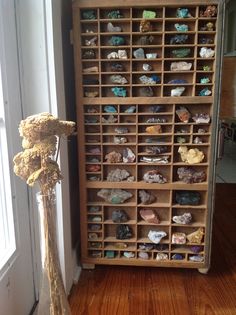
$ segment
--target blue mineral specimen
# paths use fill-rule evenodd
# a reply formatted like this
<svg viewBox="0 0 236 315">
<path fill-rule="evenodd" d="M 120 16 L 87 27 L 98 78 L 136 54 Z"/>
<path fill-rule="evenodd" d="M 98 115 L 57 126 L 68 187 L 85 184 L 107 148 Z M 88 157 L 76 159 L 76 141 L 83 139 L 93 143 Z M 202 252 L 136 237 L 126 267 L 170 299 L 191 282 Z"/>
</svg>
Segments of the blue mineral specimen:
<svg viewBox="0 0 236 315">
<path fill-rule="evenodd" d="M 191 17 L 191 14 L 190 14 L 188 9 L 186 8 L 178 8 L 176 14 L 177 17 L 180 18 L 186 18 Z"/>
<path fill-rule="evenodd" d="M 120 36 L 112 36 L 110 40 L 109 39 L 109 44 L 113 46 L 120 46 L 125 44 L 125 40 L 124 37 Z"/>
<path fill-rule="evenodd" d="M 122 97 L 126 97 L 127 92 L 125 88 L 121 87 L 115 87 L 111 89 L 115 96 Z"/>
</svg>

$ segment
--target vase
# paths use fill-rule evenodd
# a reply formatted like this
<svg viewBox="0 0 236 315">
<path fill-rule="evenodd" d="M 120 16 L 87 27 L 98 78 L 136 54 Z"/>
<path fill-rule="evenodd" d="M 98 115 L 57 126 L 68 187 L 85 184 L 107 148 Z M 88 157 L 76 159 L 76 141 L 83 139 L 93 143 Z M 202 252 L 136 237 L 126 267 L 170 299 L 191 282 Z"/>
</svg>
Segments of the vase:
<svg viewBox="0 0 236 315">
<path fill-rule="evenodd" d="M 63 283 L 59 259 L 57 243 L 56 222 L 56 203 L 55 190 L 51 194 L 43 195 L 37 192 L 36 197 L 40 219 L 41 241 L 42 272 L 38 309 L 37 310 L 37 315 L 71 315 L 70 309 Z"/>
</svg>

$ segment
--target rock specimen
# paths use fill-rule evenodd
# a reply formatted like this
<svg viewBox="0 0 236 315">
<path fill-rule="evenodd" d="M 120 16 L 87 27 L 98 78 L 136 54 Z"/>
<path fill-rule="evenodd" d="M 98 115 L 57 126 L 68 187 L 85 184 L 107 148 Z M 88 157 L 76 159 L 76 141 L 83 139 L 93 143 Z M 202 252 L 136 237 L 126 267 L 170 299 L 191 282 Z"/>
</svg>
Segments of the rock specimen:
<svg viewBox="0 0 236 315">
<path fill-rule="evenodd" d="M 141 259 L 148 260 L 149 258 L 149 254 L 146 252 L 138 252 L 138 257 Z"/>
<path fill-rule="evenodd" d="M 124 203 L 126 200 L 131 198 L 132 196 L 132 194 L 131 193 L 124 190 L 118 189 L 102 189 L 98 191 L 97 195 L 102 198 L 107 202 L 114 204 Z"/>
<path fill-rule="evenodd" d="M 214 24 L 211 22 L 209 22 L 207 23 L 201 27 L 200 28 L 201 31 L 214 31 Z"/>
<path fill-rule="evenodd" d="M 118 163 L 122 162 L 122 156 L 119 152 L 113 151 L 105 155 L 105 159 L 107 162 L 108 163 Z"/>
<path fill-rule="evenodd" d="M 162 184 L 167 182 L 167 180 L 159 171 L 155 170 L 151 170 L 151 171 L 146 172 L 143 177 L 143 180 L 148 183 L 157 183 Z"/>
<path fill-rule="evenodd" d="M 192 63 L 188 63 L 184 61 L 180 61 L 182 62 L 172 62 L 170 68 L 171 71 L 189 71 L 191 69 L 192 65 Z"/>
<path fill-rule="evenodd" d="M 185 213 L 181 215 L 175 216 L 174 215 L 172 219 L 175 223 L 180 224 L 188 224 L 192 221 L 192 217 L 191 213 L 187 212 L 189 213 Z"/>
<path fill-rule="evenodd" d="M 213 44 L 214 42 L 214 40 L 213 39 L 208 37 L 200 36 L 199 39 L 199 43 L 202 44 Z"/>
<path fill-rule="evenodd" d="M 161 79 L 157 75 L 153 75 L 149 77 L 150 76 L 142 75 L 143 76 L 139 77 L 139 79 L 141 82 L 141 83 L 150 85 L 159 83 Z"/>
<path fill-rule="evenodd" d="M 196 113 L 192 118 L 194 122 L 198 124 L 209 123 L 210 121 L 210 116 L 208 114 L 204 113 Z"/>
<path fill-rule="evenodd" d="M 135 257 L 135 253 L 133 252 L 125 251 L 123 254 L 124 257 L 129 259 L 130 258 L 134 258 Z"/>
<path fill-rule="evenodd" d="M 152 27 L 151 22 L 145 19 L 141 20 L 139 29 L 141 33 L 142 32 L 147 32 L 152 31 Z"/>
<path fill-rule="evenodd" d="M 149 222 L 147 223 L 159 224 L 160 222 L 158 215 L 156 214 L 154 210 L 150 209 L 141 209 L 139 213 L 140 213 L 140 215 L 144 221 Z"/>
<path fill-rule="evenodd" d="M 116 238 L 121 240 L 126 239 L 130 239 L 132 236 L 132 229 L 127 225 L 118 225 L 116 229 Z"/>
<path fill-rule="evenodd" d="M 179 152 L 181 156 L 181 160 L 186 163 L 191 164 L 197 164 L 203 161 L 204 157 L 204 153 L 198 149 L 196 148 L 192 148 L 188 150 L 187 146 L 180 146 L 178 150 L 178 154 Z"/>
<path fill-rule="evenodd" d="M 107 181 L 112 182 L 119 182 L 125 180 L 126 180 L 130 177 L 130 173 L 124 169 L 117 169 L 119 168 L 116 169 L 109 172 L 107 177 Z"/>
<path fill-rule="evenodd" d="M 169 158 L 168 156 L 152 157 L 146 157 L 144 156 L 140 158 L 140 162 L 149 163 L 156 163 L 165 164 L 169 162 Z"/>
<path fill-rule="evenodd" d="M 189 260 L 195 262 L 203 262 L 204 261 L 204 257 L 201 255 L 191 255 L 190 257 L 189 255 Z"/>
<path fill-rule="evenodd" d="M 126 50 L 118 50 L 118 52 L 112 52 L 107 55 L 107 58 L 110 59 L 126 59 L 128 58 Z"/>
<path fill-rule="evenodd" d="M 102 226 L 101 224 L 90 224 L 88 227 L 89 230 L 93 231 L 97 231 L 101 230 Z"/>
<path fill-rule="evenodd" d="M 124 134 L 129 132 L 129 131 L 127 127 L 116 127 L 115 130 L 116 133 L 120 134 Z"/>
<path fill-rule="evenodd" d="M 117 63 L 113 63 L 112 65 L 111 63 L 111 71 L 114 72 L 120 72 L 124 71 L 124 65 L 122 64 Z"/>
<path fill-rule="evenodd" d="M 158 117 L 151 117 L 153 118 L 148 118 L 146 121 L 146 123 L 159 123 L 157 124 L 162 123 L 166 123 L 167 121 L 167 119 Z"/>
<path fill-rule="evenodd" d="M 148 236 L 149 240 L 153 242 L 155 244 L 156 244 L 160 243 L 161 239 L 167 236 L 167 233 L 163 231 L 156 231 L 150 230 L 148 234 Z"/>
<path fill-rule="evenodd" d="M 110 259 L 115 258 L 115 251 L 109 250 L 105 252 L 105 257 Z"/>
<path fill-rule="evenodd" d="M 203 71 L 211 71 L 211 66 L 207 65 L 205 65 L 202 67 Z"/>
<path fill-rule="evenodd" d="M 185 233 L 177 232 L 175 233 L 173 233 L 172 236 L 172 244 L 185 244 L 186 242 L 186 235 Z"/>
<path fill-rule="evenodd" d="M 83 19 L 92 20 L 96 19 L 96 11 L 94 10 L 86 10 L 82 11 L 82 17 Z"/>
<path fill-rule="evenodd" d="M 111 82 L 117 84 L 121 84 L 123 85 L 129 82 L 127 80 L 124 76 L 119 75 L 111 75 L 110 78 Z"/>
<path fill-rule="evenodd" d="M 190 250 L 194 253 L 196 254 L 201 252 L 202 250 L 203 252 L 203 246 L 195 245 L 194 245 L 190 247 Z"/>
<path fill-rule="evenodd" d="M 181 205 L 198 205 L 200 204 L 201 196 L 199 192 L 195 191 L 177 191 L 176 194 L 176 202 Z"/>
<path fill-rule="evenodd" d="M 191 49 L 189 48 L 179 48 L 181 49 L 176 49 L 171 51 L 172 55 L 176 58 L 183 58 L 189 56 L 189 55 L 191 51 Z"/>
<path fill-rule="evenodd" d="M 156 197 L 156 196 L 151 193 L 148 192 L 144 190 L 139 190 L 139 193 L 138 193 L 141 200 L 141 203 L 145 205 L 148 205 L 153 203 L 154 201 L 155 203 Z"/>
<path fill-rule="evenodd" d="M 145 54 L 143 48 L 139 48 L 136 50 L 134 50 L 133 54 L 136 59 L 144 59 L 145 58 Z"/>
<path fill-rule="evenodd" d="M 151 36 L 143 35 L 145 36 L 141 36 L 138 40 L 137 44 L 141 46 L 148 45 L 152 44 L 153 40 L 155 39 L 153 38 L 155 37 Z"/>
<path fill-rule="evenodd" d="M 89 39 L 85 39 L 85 45 L 88 46 L 96 46 L 96 42 L 98 38 L 97 37 L 97 36 L 92 37 L 94 38 Z"/>
<path fill-rule="evenodd" d="M 87 49 L 89 50 L 84 50 L 82 54 L 82 58 L 85 59 L 95 59 L 96 57 L 96 55 L 95 50 L 91 49 Z"/>
<path fill-rule="evenodd" d="M 180 107 L 176 110 L 176 113 L 178 117 L 181 122 L 188 123 L 190 118 L 191 118 L 191 116 L 187 108 L 182 106 Z"/>
<path fill-rule="evenodd" d="M 213 58 L 215 54 L 215 51 L 210 48 L 204 47 L 201 48 L 199 53 L 200 57 L 205 58 Z"/>
<path fill-rule="evenodd" d="M 169 249 L 169 246 L 166 244 L 160 243 L 162 244 L 157 244 L 155 245 L 155 249 L 159 251 L 165 251 Z"/>
<path fill-rule="evenodd" d="M 85 97 L 97 97 L 99 93 L 98 91 L 85 91 Z"/>
<path fill-rule="evenodd" d="M 99 84 L 99 80 L 92 78 L 83 78 L 83 84 L 86 85 L 95 85 Z"/>
<path fill-rule="evenodd" d="M 158 134 L 162 133 L 162 129 L 160 124 L 156 124 L 158 125 L 149 126 L 145 129 L 147 133 L 152 134 Z"/>
<path fill-rule="evenodd" d="M 209 5 L 209 7 L 208 5 L 204 11 L 202 9 L 200 12 L 200 17 L 216 17 L 217 15 L 217 7 L 214 5 Z"/>
<path fill-rule="evenodd" d="M 88 151 L 88 153 L 96 154 L 100 154 L 101 152 L 100 148 L 98 147 L 92 147 L 94 148 L 90 148 Z"/>
<path fill-rule="evenodd" d="M 98 72 L 98 66 L 91 66 L 93 67 L 84 68 L 83 71 L 85 73 Z"/>
<path fill-rule="evenodd" d="M 188 25 L 184 24 L 180 24 L 176 23 L 177 24 L 174 24 L 175 29 L 179 32 L 187 32 L 188 30 Z"/>
<path fill-rule="evenodd" d="M 178 97 L 182 95 L 185 90 L 185 87 L 176 87 L 175 89 L 171 89 L 171 96 L 174 97 Z"/>
<path fill-rule="evenodd" d="M 99 216 L 94 216 L 90 219 L 88 219 L 94 222 L 101 222 L 102 220 L 103 219 Z"/>
<path fill-rule="evenodd" d="M 184 258 L 185 257 L 181 254 L 176 253 L 178 254 L 173 254 L 171 257 L 172 260 L 183 260 Z"/>
<path fill-rule="evenodd" d="M 123 223 L 128 221 L 129 219 L 127 213 L 123 210 L 117 209 L 119 210 L 114 210 L 112 213 L 112 221 L 115 223 Z"/>
<path fill-rule="evenodd" d="M 157 154 L 166 153 L 168 151 L 168 147 L 164 146 L 148 146 L 145 148 L 145 152 L 151 154 Z"/>
<path fill-rule="evenodd" d="M 156 12 L 148 10 L 144 10 L 142 15 L 143 19 L 151 19 L 156 18 Z"/>
<path fill-rule="evenodd" d="M 115 137 L 112 139 L 114 139 L 114 143 L 117 144 L 122 144 L 127 142 L 128 141 L 126 137 L 113 136 Z"/>
<path fill-rule="evenodd" d="M 125 88 L 121 87 L 115 87 L 111 89 L 115 96 L 122 97 L 126 97 L 127 92 Z"/>
<path fill-rule="evenodd" d="M 109 45 L 114 46 L 120 46 L 125 45 L 125 38 L 121 36 L 112 36 L 109 41 L 108 40 Z"/>
<path fill-rule="evenodd" d="M 146 56 L 147 59 L 153 59 L 158 58 L 158 54 L 156 53 L 147 53 Z"/>
<path fill-rule="evenodd" d="M 152 105 L 150 108 L 150 112 L 155 113 L 159 113 L 165 111 L 165 106 L 161 105 Z"/>
<path fill-rule="evenodd" d="M 210 83 L 210 78 L 206 77 L 204 77 L 200 79 L 200 83 L 205 84 Z"/>
<path fill-rule="evenodd" d="M 187 8 L 178 8 L 176 12 L 176 17 L 181 18 L 188 18 L 192 17 L 192 16 Z"/>
<path fill-rule="evenodd" d="M 211 90 L 207 89 L 209 88 L 205 88 L 203 89 L 199 92 L 199 96 L 208 96 L 212 94 Z"/>
<path fill-rule="evenodd" d="M 113 245 L 118 249 L 124 249 L 128 247 L 129 246 L 125 243 L 121 242 L 118 242 Z"/>
<path fill-rule="evenodd" d="M 140 90 L 140 95 L 142 96 L 151 97 L 155 94 L 154 93 L 151 87 L 141 87 Z"/>
<path fill-rule="evenodd" d="M 195 183 L 200 183 L 205 181 L 206 179 L 206 175 L 205 171 L 197 171 L 190 167 L 181 167 L 177 169 L 177 172 L 179 179 L 188 184 Z"/>
<path fill-rule="evenodd" d="M 161 261 L 169 259 L 168 258 L 168 254 L 164 253 L 157 253 L 156 258 L 157 261 Z"/>
<path fill-rule="evenodd" d="M 93 232 L 89 233 L 88 232 L 88 237 L 90 240 L 94 240 L 98 239 L 98 234 Z"/>
<path fill-rule="evenodd" d="M 204 230 L 202 227 L 200 228 L 194 232 L 187 235 L 187 239 L 190 243 L 197 244 L 201 244 L 204 234 Z"/>
<path fill-rule="evenodd" d="M 186 142 L 186 138 L 179 136 L 176 138 L 177 143 L 178 143 L 182 144 Z"/>
<path fill-rule="evenodd" d="M 86 165 L 86 171 L 89 172 L 99 172 L 101 170 L 101 166 L 96 164 L 92 165 Z"/>
<path fill-rule="evenodd" d="M 195 137 L 193 141 L 194 144 L 202 144 L 203 142 L 201 138 L 199 137 Z"/>
<path fill-rule="evenodd" d="M 107 18 L 110 19 L 116 19 L 123 18 L 123 16 L 120 12 L 119 10 L 114 10 L 110 11 L 107 15 Z"/>
<path fill-rule="evenodd" d="M 117 52 L 112 52 L 108 54 L 107 57 L 109 59 L 118 59 L 119 57 Z"/>
<path fill-rule="evenodd" d="M 109 116 L 105 118 L 106 117 L 102 117 L 102 122 L 105 123 L 114 123 L 118 121 L 118 118 L 113 115 L 109 115 Z"/>
<path fill-rule="evenodd" d="M 142 67 L 144 71 L 151 71 L 152 70 L 152 66 L 146 63 L 144 63 Z"/>
<path fill-rule="evenodd" d="M 92 213 L 99 212 L 100 210 L 99 206 L 90 206 L 88 210 L 91 214 Z"/>
<path fill-rule="evenodd" d="M 182 34 L 178 34 L 176 35 L 172 37 L 171 37 L 170 41 L 170 45 L 179 44 L 185 44 L 188 39 L 188 35 Z"/>
<path fill-rule="evenodd" d="M 128 113 L 134 113 L 136 110 L 136 106 L 130 106 L 123 112 Z"/>
<path fill-rule="evenodd" d="M 123 151 L 123 162 L 126 163 L 132 163 L 134 162 L 136 157 L 132 150 L 129 148 L 124 148 Z"/>
<path fill-rule="evenodd" d="M 148 243 L 143 243 L 145 244 L 139 244 L 138 247 L 139 249 L 149 251 L 155 248 L 153 247 L 156 245 Z"/>
<path fill-rule="evenodd" d="M 121 32 L 122 31 L 121 27 L 117 26 L 113 26 L 113 25 L 110 21 L 107 25 L 107 31 L 110 32 Z"/>
</svg>

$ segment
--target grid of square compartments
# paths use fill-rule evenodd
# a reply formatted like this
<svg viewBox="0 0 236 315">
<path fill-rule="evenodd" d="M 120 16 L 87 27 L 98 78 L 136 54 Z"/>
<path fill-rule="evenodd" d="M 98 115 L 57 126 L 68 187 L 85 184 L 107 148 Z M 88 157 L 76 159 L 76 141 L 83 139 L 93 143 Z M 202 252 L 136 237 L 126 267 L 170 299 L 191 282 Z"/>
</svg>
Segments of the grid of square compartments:
<svg viewBox="0 0 236 315">
<path fill-rule="evenodd" d="M 178 7 L 167 6 L 163 7 L 124 8 L 119 10 L 121 17 L 110 19 L 108 14 L 115 8 L 101 9 L 94 9 L 95 19 L 88 20 L 83 18 L 83 13 L 85 9 L 81 9 L 80 15 L 81 45 L 82 80 L 84 96 L 114 97 L 114 88 L 123 88 L 123 92 L 117 94 L 128 97 L 150 96 L 157 97 L 169 97 L 174 89 L 179 86 L 186 88 L 181 96 L 192 96 L 205 95 L 205 93 L 214 93 L 214 85 L 215 57 L 200 57 L 200 51 L 203 47 L 215 51 L 216 47 L 217 17 L 206 18 L 200 16 L 201 6 L 187 6 L 191 16 L 187 18 L 176 18 L 176 11 Z M 143 20 L 142 16 L 143 11 L 148 9 L 155 12 L 157 17 L 148 20 L 152 28 L 147 32 L 140 32 L 140 24 Z M 175 24 L 187 25 L 189 31 L 177 31 Z M 110 22 L 121 31 L 109 32 L 107 27 Z M 175 36 L 188 36 L 185 40 L 179 44 L 175 42 Z M 187 66 L 184 71 L 173 65 L 184 61 Z M 134 52 L 142 47 L 144 54 L 135 59 Z M 126 79 L 117 82 L 111 77 L 118 74 Z M 144 75 L 149 78 L 154 78 L 154 81 L 143 81 L 139 79 Z M 180 51 L 184 48 L 188 49 L 188 55 L 184 56 Z M 114 45 L 118 36 L 122 40 L 119 45 Z M 149 70 L 144 70 L 144 64 L 149 64 Z M 119 54 L 118 51 L 125 51 L 125 57 Z M 110 56 L 115 52 L 114 59 Z M 150 93 L 146 92 L 148 87 Z"/>
</svg>

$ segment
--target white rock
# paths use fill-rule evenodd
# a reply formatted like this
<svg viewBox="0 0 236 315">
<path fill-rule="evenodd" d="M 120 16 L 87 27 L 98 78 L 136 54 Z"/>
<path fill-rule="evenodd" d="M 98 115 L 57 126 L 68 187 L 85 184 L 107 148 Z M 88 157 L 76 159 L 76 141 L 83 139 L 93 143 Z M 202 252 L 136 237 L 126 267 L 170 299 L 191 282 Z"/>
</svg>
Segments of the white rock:
<svg viewBox="0 0 236 315">
<path fill-rule="evenodd" d="M 160 243 L 161 239 L 166 236 L 167 236 L 167 233 L 163 231 L 154 231 L 150 230 L 148 234 L 148 238 L 154 243 L 156 244 Z"/>
<path fill-rule="evenodd" d="M 185 91 L 185 87 L 176 87 L 176 88 L 171 90 L 171 96 L 173 97 L 177 96 L 181 96 L 184 91 Z"/>
<path fill-rule="evenodd" d="M 201 48 L 199 53 L 202 58 L 210 58 L 214 57 L 215 53 L 215 51 L 210 48 L 204 47 Z"/>
</svg>

